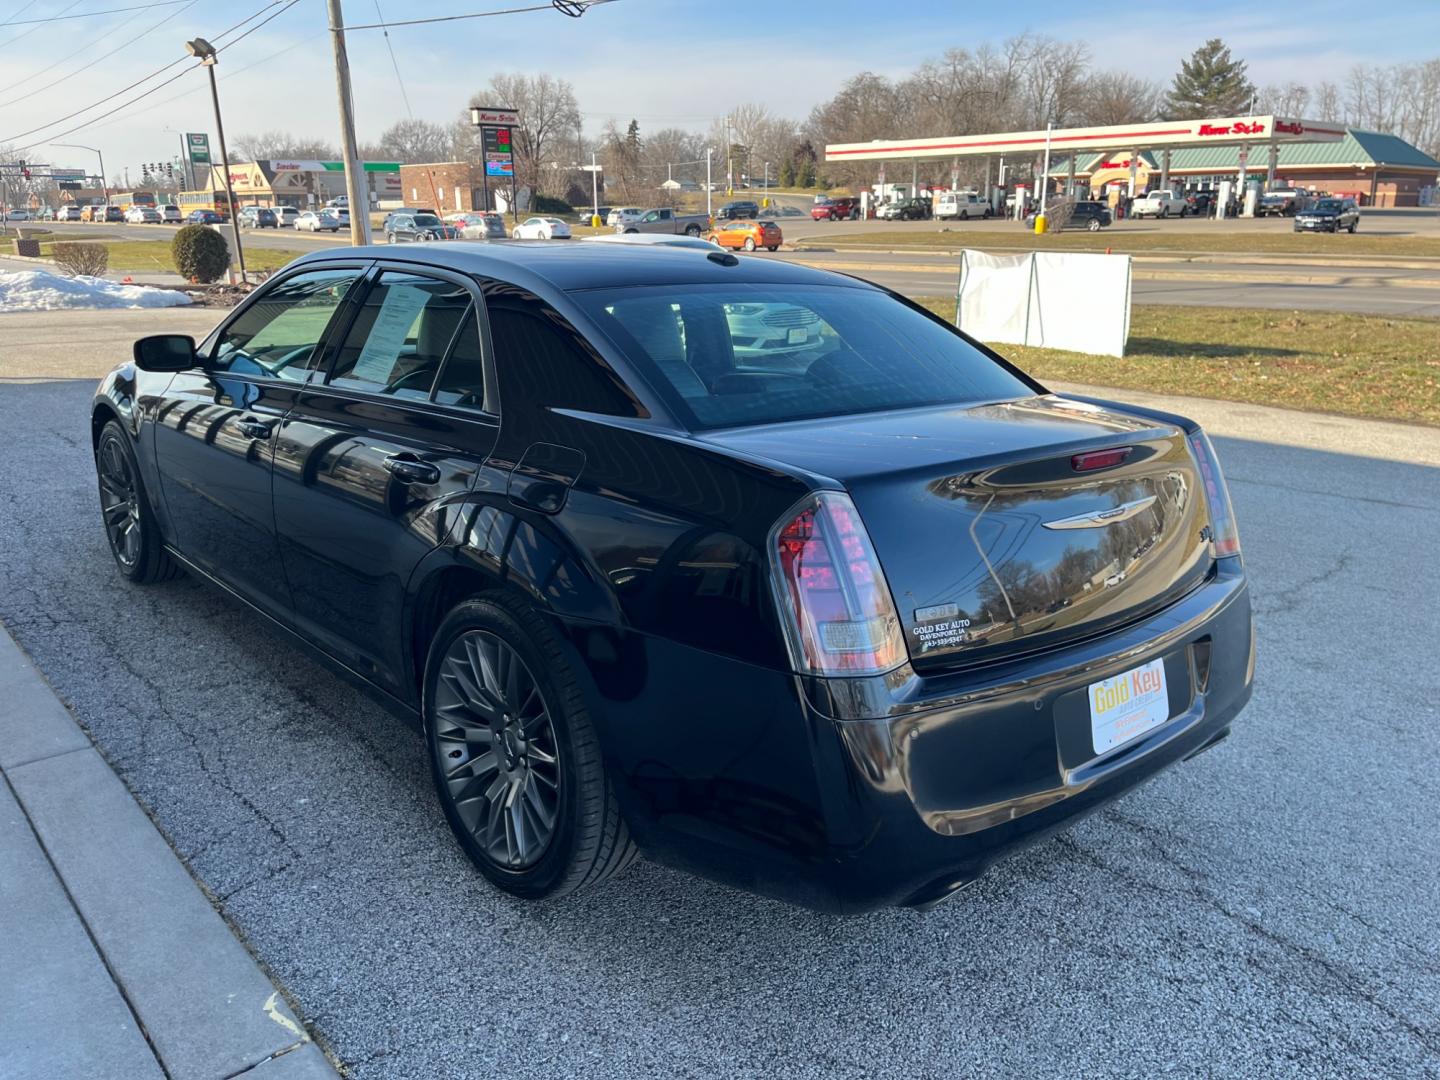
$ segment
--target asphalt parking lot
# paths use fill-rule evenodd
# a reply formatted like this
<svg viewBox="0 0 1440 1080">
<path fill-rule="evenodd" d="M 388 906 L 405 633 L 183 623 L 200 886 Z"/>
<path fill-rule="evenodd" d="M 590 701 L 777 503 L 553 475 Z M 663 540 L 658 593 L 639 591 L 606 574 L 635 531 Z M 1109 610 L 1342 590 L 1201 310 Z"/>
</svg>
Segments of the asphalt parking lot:
<svg viewBox="0 0 1440 1080">
<path fill-rule="evenodd" d="M 643 863 L 598 892 L 531 908 L 488 890 L 452 843 L 431 793 L 419 737 L 304 657 L 233 601 L 191 580 L 136 590 L 115 574 L 98 521 L 86 414 L 95 374 L 122 354 L 134 327 L 187 329 L 207 316 L 186 312 L 82 316 L 0 316 L 0 423 L 8 466 L 0 479 L 0 615 L 277 980 L 287 987 L 317 1035 L 357 1078 L 618 1076 L 772 1077 L 1017 1075 L 1440 1076 L 1440 775 L 1433 766 L 1439 695 L 1440 432 L 1320 417 L 1287 419 L 1247 406 L 1209 406 L 1235 500 L 1255 595 L 1260 645 L 1256 695 L 1228 741 L 1061 835 L 1014 858 L 958 898 L 926 915 L 897 911 L 844 920 L 792 909 Z"/>
</svg>

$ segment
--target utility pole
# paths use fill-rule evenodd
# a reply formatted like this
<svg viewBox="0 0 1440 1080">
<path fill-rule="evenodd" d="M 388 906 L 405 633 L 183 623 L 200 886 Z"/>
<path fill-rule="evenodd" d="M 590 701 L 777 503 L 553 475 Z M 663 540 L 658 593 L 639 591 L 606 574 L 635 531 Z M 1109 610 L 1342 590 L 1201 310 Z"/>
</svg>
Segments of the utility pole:
<svg viewBox="0 0 1440 1080">
<path fill-rule="evenodd" d="M 707 147 L 706 152 L 706 195 L 707 217 L 713 217 L 712 202 L 713 183 L 712 182 L 712 148 Z"/>
<path fill-rule="evenodd" d="M 227 202 L 227 212 L 230 218 L 235 253 L 240 271 L 241 283 L 247 283 L 247 276 L 238 221 L 238 209 L 235 204 L 229 172 L 229 159 L 223 129 L 215 69 L 218 58 L 216 48 L 204 38 L 197 38 L 186 43 L 187 51 L 198 59 L 208 72 L 222 166 L 222 175 Z M 210 169 L 213 176 L 213 161 Z"/>
<path fill-rule="evenodd" d="M 346 48 L 341 0 L 327 0 L 329 24 L 334 52 L 342 140 L 341 147 L 344 158 L 346 187 L 350 208 L 350 228 L 352 244 L 358 246 L 368 245 L 371 241 L 368 193 L 363 190 L 363 178 L 355 129 L 350 73 Z"/>
</svg>

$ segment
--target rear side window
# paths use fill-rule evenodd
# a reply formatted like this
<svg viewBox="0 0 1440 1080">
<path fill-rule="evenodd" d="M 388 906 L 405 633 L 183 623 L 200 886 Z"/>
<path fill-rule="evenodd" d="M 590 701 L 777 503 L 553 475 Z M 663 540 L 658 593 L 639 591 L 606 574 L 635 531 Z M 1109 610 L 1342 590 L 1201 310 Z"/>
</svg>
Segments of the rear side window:
<svg viewBox="0 0 1440 1080">
<path fill-rule="evenodd" d="M 515 403 L 534 409 L 564 408 L 613 415 L 637 416 L 636 404 L 601 358 L 551 306 L 525 294 L 498 290 L 486 298 L 486 309 L 503 407 L 508 410 Z"/>
<path fill-rule="evenodd" d="M 697 429 L 755 424 L 938 404 L 969 404 L 1030 396 L 1034 389 L 942 324 L 879 291 L 834 286 L 739 285 L 727 286 L 650 287 L 578 292 L 573 297 L 636 365 L 690 427 Z"/>
<path fill-rule="evenodd" d="M 329 381 L 336 386 L 388 394 L 403 399 L 428 399 L 441 365 L 471 307 L 471 293 L 461 285 L 423 275 L 385 271 L 370 290 L 336 358 Z"/>
</svg>

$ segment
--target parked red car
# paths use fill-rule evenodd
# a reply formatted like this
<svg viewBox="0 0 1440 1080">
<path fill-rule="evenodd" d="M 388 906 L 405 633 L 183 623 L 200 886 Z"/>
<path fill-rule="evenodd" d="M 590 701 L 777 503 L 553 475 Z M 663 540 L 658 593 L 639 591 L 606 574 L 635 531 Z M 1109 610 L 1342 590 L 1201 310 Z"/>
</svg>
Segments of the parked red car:
<svg viewBox="0 0 1440 1080">
<path fill-rule="evenodd" d="M 813 220 L 854 220 L 859 218 L 859 207 L 858 200 L 852 197 L 839 197 L 817 202 L 812 206 L 811 215 Z"/>
</svg>

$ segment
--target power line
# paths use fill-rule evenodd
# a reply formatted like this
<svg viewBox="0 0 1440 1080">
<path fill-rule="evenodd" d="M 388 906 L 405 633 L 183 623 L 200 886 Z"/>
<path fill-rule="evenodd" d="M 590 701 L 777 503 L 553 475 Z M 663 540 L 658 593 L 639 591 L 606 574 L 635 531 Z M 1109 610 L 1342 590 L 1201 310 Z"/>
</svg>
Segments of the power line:
<svg viewBox="0 0 1440 1080">
<path fill-rule="evenodd" d="M 15 17 L 27 10 L 35 4 L 38 0 L 27 0 L 14 14 L 10 19 L 0 23 L 0 28 L 11 25 Z"/>
<path fill-rule="evenodd" d="M 345 26 L 346 32 L 362 30 L 438 23 L 551 10 L 561 10 L 564 14 L 577 16 L 595 6 L 616 2 L 616 0 L 558 0 L 558 3 L 546 3 L 514 8 L 447 16 Z"/>
<path fill-rule="evenodd" d="M 92 18 L 112 14 L 148 10 L 159 7 L 176 6 L 186 2 L 186 0 L 160 0 L 158 2 L 122 8 L 110 9 L 73 15 L 67 15 L 63 13 L 78 5 L 73 3 L 63 10 L 61 14 L 40 19 L 14 20 L 6 25 L 14 26 L 51 23 L 61 21 Z"/>
<path fill-rule="evenodd" d="M 407 115 L 413 119 L 413 111 L 403 79 L 400 72 L 390 36 L 386 28 L 383 34 L 405 107 Z M 380 8 L 379 0 L 374 0 L 377 18 L 382 20 L 383 26 L 383 14 Z"/>
<path fill-rule="evenodd" d="M 154 93 L 188 74 L 192 70 L 205 65 L 197 64 L 178 73 L 105 112 L 57 134 L 48 135 L 43 139 L 18 149 L 26 150 L 44 143 L 53 141 L 90 127 Z M 277 17 L 296 5 L 301 0 L 288 0 L 274 12 L 227 44 L 216 49 L 216 54 L 230 48 Z M 36 131 L 60 123 L 109 100 L 126 91 L 122 90 L 96 103 L 69 116 L 31 130 Z M 189 59 L 188 56 L 163 67 L 150 75 L 126 88 L 127 90 Z M 240 23 L 223 33 L 227 34 L 270 8 L 282 3 L 282 0 L 275 0 L 273 3 L 248 17 Z M 10 138 L 0 142 L 10 142 Z"/>
<path fill-rule="evenodd" d="M 100 106 L 158 76 L 179 64 L 184 63 L 191 58 L 187 55 L 170 62 L 138 79 L 124 87 L 66 115 L 6 138 L 0 139 L 0 143 L 13 142 L 39 131 L 58 125 Z M 256 18 L 264 12 L 281 4 L 284 0 L 273 0 L 267 5 L 225 31 L 217 37 L 223 37 Z M 172 78 L 145 92 L 141 97 L 145 96 L 157 89 L 176 80 Z M 298 0 L 289 0 L 292 6 Z M 87 126 L 91 122 L 87 122 L 79 127 Z M 80 127 L 70 129 L 70 131 L 79 130 Z M 58 138 L 62 136 L 52 136 L 49 138 Z M 257 25 L 264 25 L 263 22 Z M 252 30 L 259 27 L 252 27 Z M 232 46 L 236 42 L 231 42 Z M 106 112 L 106 116 L 111 114 Z M 236 41 L 241 40 L 237 37 Z M 247 35 L 241 35 L 242 38 Z M 110 110 L 113 112 L 118 110 Z"/>
<path fill-rule="evenodd" d="M 85 62 L 67 74 L 11 100 L 0 103 L 0 109 L 6 108 L 32 97 L 86 71 L 158 29 L 171 19 L 177 16 L 201 0 L 188 0 L 179 12 L 165 14 L 160 22 L 148 27 L 135 36 L 123 42 L 115 48 L 90 61 Z M 4 87 L 0 87 L 0 92 L 7 91 L 38 77 L 62 63 L 67 58 L 63 57 L 53 64 Z"/>
<path fill-rule="evenodd" d="M 10 46 L 42 28 L 40 24 L 54 20 L 28 20 L 21 22 L 14 22 L 8 25 L 16 26 L 29 24 L 31 28 L 20 33 L 0 44 L 0 48 L 9 48 Z M 62 9 L 62 14 L 53 18 L 57 19 L 64 17 L 63 13 L 71 10 L 84 0 L 74 0 L 69 5 Z M 71 18 L 82 16 L 67 16 Z M 34 23 L 38 25 L 30 25 Z"/>
<path fill-rule="evenodd" d="M 328 29 L 298 41 L 280 50 L 244 66 L 231 70 L 219 77 L 221 82 L 256 68 L 298 48 L 309 44 L 322 37 L 328 36 Z M 130 114 L 132 117 L 142 115 L 186 98 L 202 88 L 198 86 L 148 105 Z"/>
</svg>

